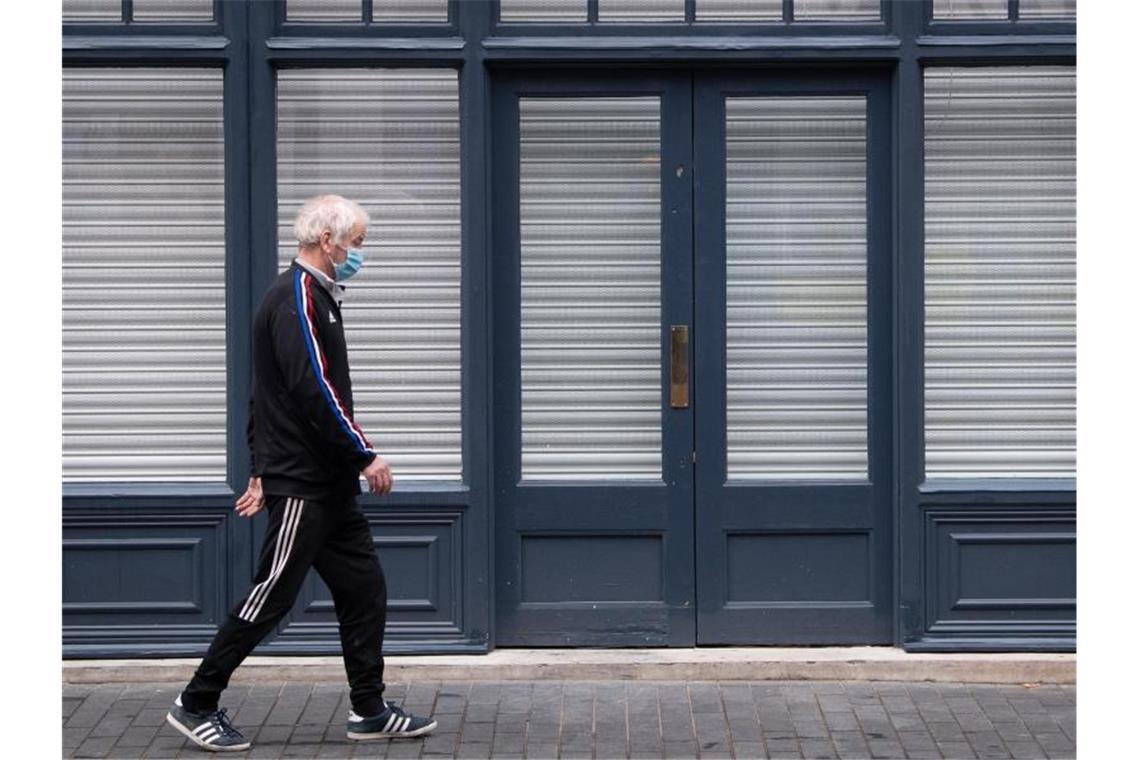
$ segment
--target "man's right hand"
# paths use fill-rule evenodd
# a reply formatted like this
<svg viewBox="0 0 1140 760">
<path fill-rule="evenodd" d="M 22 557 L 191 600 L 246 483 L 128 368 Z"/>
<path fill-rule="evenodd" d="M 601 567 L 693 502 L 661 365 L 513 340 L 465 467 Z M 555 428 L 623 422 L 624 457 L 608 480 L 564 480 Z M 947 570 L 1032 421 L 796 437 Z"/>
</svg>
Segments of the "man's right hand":
<svg viewBox="0 0 1140 760">
<path fill-rule="evenodd" d="M 381 495 L 388 493 L 392 489 L 393 479 L 389 465 L 381 456 L 377 456 L 362 472 L 362 476 L 368 481 L 370 493 Z"/>
</svg>

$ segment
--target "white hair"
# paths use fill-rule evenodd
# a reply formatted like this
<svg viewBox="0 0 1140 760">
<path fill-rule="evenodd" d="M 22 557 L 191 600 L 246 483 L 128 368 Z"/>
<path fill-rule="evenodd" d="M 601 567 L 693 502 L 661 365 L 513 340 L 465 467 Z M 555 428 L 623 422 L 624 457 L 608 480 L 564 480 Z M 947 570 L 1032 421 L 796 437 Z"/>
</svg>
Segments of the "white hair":
<svg viewBox="0 0 1140 760">
<path fill-rule="evenodd" d="M 294 233 L 300 246 L 309 246 L 317 244 L 325 230 L 329 230 L 333 241 L 340 243 L 349 235 L 354 225 L 360 221 L 366 228 L 370 220 L 368 214 L 360 205 L 339 195 L 327 194 L 308 199 L 299 210 L 294 223 Z"/>
</svg>

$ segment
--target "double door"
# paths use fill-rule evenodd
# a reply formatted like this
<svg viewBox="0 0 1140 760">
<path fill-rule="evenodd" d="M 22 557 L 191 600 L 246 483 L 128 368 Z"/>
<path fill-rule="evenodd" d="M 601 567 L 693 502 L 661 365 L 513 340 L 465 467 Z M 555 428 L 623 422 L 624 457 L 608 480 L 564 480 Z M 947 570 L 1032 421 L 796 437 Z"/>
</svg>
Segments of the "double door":
<svg viewBox="0 0 1140 760">
<path fill-rule="evenodd" d="M 494 476 L 496 645 L 501 646 L 653 646 L 886 643 L 892 640 L 891 395 L 889 132 L 889 82 L 875 73 L 736 73 L 509 75 L 495 81 L 493 123 Z"/>
</svg>

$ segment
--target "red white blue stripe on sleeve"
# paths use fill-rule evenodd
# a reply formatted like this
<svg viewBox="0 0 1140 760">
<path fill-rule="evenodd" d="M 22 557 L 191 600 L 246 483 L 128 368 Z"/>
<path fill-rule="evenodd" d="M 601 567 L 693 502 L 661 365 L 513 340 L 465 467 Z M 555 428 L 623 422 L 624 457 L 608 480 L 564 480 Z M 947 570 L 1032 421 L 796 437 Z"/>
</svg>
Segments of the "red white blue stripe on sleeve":
<svg viewBox="0 0 1140 760">
<path fill-rule="evenodd" d="M 315 327 L 315 308 L 311 291 L 313 279 L 312 275 L 298 269 L 295 274 L 295 294 L 298 306 L 298 315 L 309 356 L 318 384 L 334 415 L 342 428 L 362 453 L 373 454 L 371 445 L 359 427 L 347 412 L 344 405 L 329 378 L 326 359 L 317 341 Z"/>
</svg>

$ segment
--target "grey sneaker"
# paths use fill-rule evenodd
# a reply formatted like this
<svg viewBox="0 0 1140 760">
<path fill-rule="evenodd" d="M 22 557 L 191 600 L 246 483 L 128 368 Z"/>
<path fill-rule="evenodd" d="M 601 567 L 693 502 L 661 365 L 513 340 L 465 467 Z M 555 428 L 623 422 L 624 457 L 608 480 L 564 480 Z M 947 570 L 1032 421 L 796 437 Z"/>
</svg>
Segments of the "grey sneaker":
<svg viewBox="0 0 1140 760">
<path fill-rule="evenodd" d="M 428 734 L 438 726 L 434 719 L 419 717 L 406 713 L 398 706 L 386 702 L 386 709 L 379 715 L 372 717 L 362 717 L 350 711 L 347 726 L 347 735 L 349 739 L 361 741 L 422 736 Z"/>
<path fill-rule="evenodd" d="M 183 708 L 180 694 L 167 716 L 167 722 L 204 750 L 215 752 L 238 751 L 249 749 L 250 743 L 230 724 L 225 708 L 206 713 L 193 713 Z"/>
</svg>

